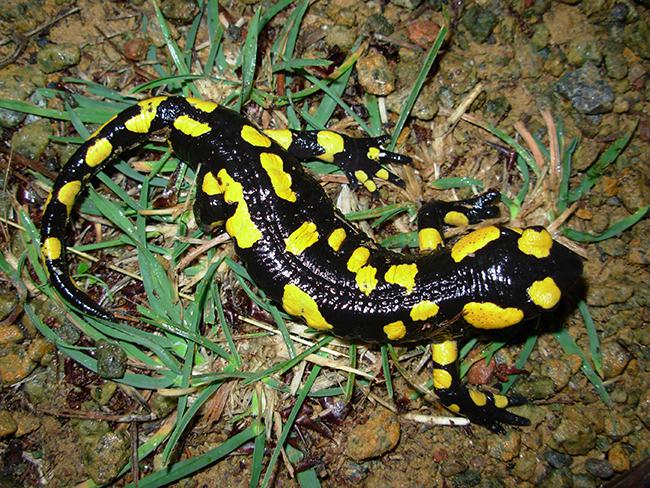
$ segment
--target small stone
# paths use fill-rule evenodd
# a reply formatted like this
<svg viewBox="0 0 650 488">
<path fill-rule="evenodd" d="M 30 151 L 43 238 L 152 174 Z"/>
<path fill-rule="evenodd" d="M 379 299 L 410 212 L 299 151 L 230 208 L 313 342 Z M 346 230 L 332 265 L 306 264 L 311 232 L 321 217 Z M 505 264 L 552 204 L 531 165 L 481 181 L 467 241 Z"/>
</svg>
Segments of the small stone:
<svg viewBox="0 0 650 488">
<path fill-rule="evenodd" d="M 11 413 L 6 410 L 0 410 L 0 438 L 5 437 L 14 433 L 17 429 L 17 425 Z"/>
<path fill-rule="evenodd" d="M 547 26 L 541 22 L 535 26 L 533 35 L 530 41 L 535 48 L 539 50 L 544 49 L 548 45 L 550 38 L 550 33 Z"/>
<path fill-rule="evenodd" d="M 18 382 L 25 378 L 29 375 L 36 365 L 30 359 L 23 349 L 12 348 L 7 351 L 6 350 L 4 355 L 0 356 L 0 378 L 3 385 L 10 385 Z"/>
<path fill-rule="evenodd" d="M 587 63 L 582 67 L 566 74 L 556 83 L 556 89 L 563 97 L 571 102 L 575 110 L 582 114 L 590 115 L 607 113 L 612 110 L 614 99 L 614 94 L 612 89 L 600 76 L 596 67 L 592 63 Z"/>
<path fill-rule="evenodd" d="M 463 488 L 467 488 L 476 486 L 480 484 L 482 479 L 481 474 L 478 470 L 469 469 L 464 472 L 460 473 L 453 477 L 452 481 L 453 487 Z"/>
<path fill-rule="evenodd" d="M 573 66 L 581 66 L 589 61 L 597 65 L 599 65 L 602 59 L 602 52 L 597 42 L 589 35 L 585 35 L 572 39 L 568 46 L 566 53 L 567 59 Z"/>
<path fill-rule="evenodd" d="M 196 4 L 197 3 L 191 0 L 163 0 L 160 5 L 161 11 L 166 18 L 177 21 L 181 23 L 188 23 L 192 21 L 198 9 Z"/>
<path fill-rule="evenodd" d="M 548 463 L 548 464 L 554 468 L 560 468 L 572 466 L 571 465 L 573 461 L 572 457 L 566 454 L 557 451 L 551 450 L 547 450 L 544 454 L 544 458 Z"/>
<path fill-rule="evenodd" d="M 413 10 L 419 6 L 422 1 L 423 0 L 390 0 L 390 3 L 410 10 Z"/>
<path fill-rule="evenodd" d="M 98 484 L 107 484 L 117 476 L 123 465 L 127 462 L 130 450 L 130 440 L 128 434 L 122 430 L 115 430 L 117 431 L 108 432 L 96 438 L 86 438 L 82 444 L 84 447 L 83 451 L 84 467 L 87 474 Z"/>
<path fill-rule="evenodd" d="M 488 439 L 488 454 L 492 457 L 503 462 L 509 462 L 519 455 L 521 447 L 521 435 L 518 431 L 510 430 L 503 436 L 490 436 Z"/>
<path fill-rule="evenodd" d="M 468 31 L 476 42 L 481 43 L 485 42 L 491 34 L 497 23 L 497 19 L 494 12 L 475 3 L 472 3 L 463 15 L 462 22 L 464 26 Z"/>
<path fill-rule="evenodd" d="M 145 57 L 148 50 L 149 45 L 147 41 L 141 38 L 135 38 L 128 41 L 124 46 L 124 54 L 126 58 L 132 61 L 142 61 Z"/>
<path fill-rule="evenodd" d="M 17 427 L 15 434 L 16 437 L 21 437 L 35 431 L 40 427 L 40 422 L 39 418 L 35 416 L 28 413 L 22 412 L 13 412 L 13 417 L 16 423 Z"/>
<path fill-rule="evenodd" d="M 19 343 L 24 339 L 24 335 L 18 326 L 14 324 L 9 325 L 0 326 L 0 344 L 4 345 L 6 344 Z"/>
<path fill-rule="evenodd" d="M 531 480 L 535 473 L 538 464 L 538 460 L 536 455 L 531 452 L 533 451 L 526 450 L 516 462 L 514 467 L 513 472 L 516 476 L 522 480 L 527 481 Z"/>
<path fill-rule="evenodd" d="M 613 43 L 608 43 L 605 49 L 605 58 L 604 56 L 606 72 L 608 76 L 616 80 L 622 80 L 628 75 L 628 67 L 623 52 L 624 46 L 618 43 L 612 42 Z"/>
<path fill-rule="evenodd" d="M 514 389 L 516 394 L 521 396 L 530 400 L 539 400 L 551 397 L 555 393 L 554 380 L 546 376 L 532 375 L 525 381 L 521 381 L 517 383 Z"/>
<path fill-rule="evenodd" d="M 635 23 L 626 25 L 623 38 L 626 45 L 629 48 L 637 55 L 645 59 L 650 59 L 650 22 L 647 17 Z"/>
<path fill-rule="evenodd" d="M 330 29 L 329 29 L 325 39 L 326 43 L 331 46 L 337 46 L 344 52 L 349 51 L 353 46 L 356 40 L 356 35 L 353 30 L 347 27 L 339 25 L 335 25 Z"/>
<path fill-rule="evenodd" d="M 41 71 L 48 74 L 63 70 L 78 63 L 80 59 L 80 50 L 78 46 L 73 44 L 63 44 L 59 45 L 51 44 L 40 49 L 37 55 L 37 63 Z"/>
<path fill-rule="evenodd" d="M 466 471 L 468 468 L 467 464 L 460 460 L 455 459 L 451 459 L 444 462 L 441 466 L 441 474 L 446 478 L 457 475 Z"/>
<path fill-rule="evenodd" d="M 49 342 L 41 337 L 37 337 L 31 341 L 27 350 L 27 355 L 31 361 L 35 362 L 39 362 L 48 354 L 54 352 L 54 345 Z"/>
<path fill-rule="evenodd" d="M 595 445 L 596 441 L 596 435 L 592 428 L 589 416 L 584 413 L 573 408 L 566 408 L 563 412 L 559 425 L 552 433 L 553 438 L 564 451 L 571 455 L 587 454 Z"/>
<path fill-rule="evenodd" d="M 650 204 L 650 179 L 646 171 L 632 167 L 628 167 L 619 172 L 617 176 L 618 190 L 616 195 L 621 201 L 628 212 L 632 213 L 644 206 Z"/>
<path fill-rule="evenodd" d="M 395 90 L 395 77 L 389 66 L 388 62 L 384 56 L 376 52 L 371 52 L 359 59 L 357 66 L 357 70 L 359 82 L 367 92 L 376 95 L 384 96 L 389 94 Z"/>
<path fill-rule="evenodd" d="M 30 160 L 36 160 L 42 155 L 47 147 L 49 140 L 53 133 L 50 122 L 46 120 L 38 120 L 25 125 L 15 133 L 12 138 L 12 146 L 14 151 L 24 157 Z"/>
<path fill-rule="evenodd" d="M 394 31 L 394 27 L 383 14 L 376 13 L 369 16 L 367 20 L 365 25 L 368 32 L 373 32 L 382 35 L 387 36 L 391 35 Z"/>
<path fill-rule="evenodd" d="M 430 20 L 421 19 L 413 21 L 409 26 L 408 33 L 409 39 L 415 44 L 425 49 L 429 48 L 435 40 L 440 30 L 440 27 L 437 23 Z"/>
<path fill-rule="evenodd" d="M 621 443 L 615 445 L 608 451 L 607 458 L 612 467 L 615 472 L 624 472 L 630 470 L 630 461 L 629 454 Z"/>
<path fill-rule="evenodd" d="M 359 461 L 376 457 L 381 455 L 391 450 L 397 445 L 400 435 L 400 425 L 396 415 L 385 409 L 381 408 L 371 416 L 367 422 L 354 428 L 350 433 L 346 445 L 346 454 L 354 460 Z"/>
<path fill-rule="evenodd" d="M 607 460 L 603 459 L 598 459 L 590 458 L 585 461 L 585 469 L 591 474 L 601 479 L 608 479 L 612 477 L 614 473 L 612 466 Z"/>
<path fill-rule="evenodd" d="M 573 475 L 573 488 L 596 488 L 600 485 L 597 481 L 592 475 L 585 473 L 579 473 Z"/>
<path fill-rule="evenodd" d="M 540 366 L 540 372 L 545 376 L 551 378 L 554 384 L 554 388 L 555 392 L 559 392 L 567 386 L 573 375 L 569 364 L 565 361 L 557 359 L 551 359 L 543 362 Z"/>
<path fill-rule="evenodd" d="M 126 353 L 116 344 L 101 340 L 97 342 L 96 354 L 98 374 L 103 378 L 122 378 L 126 370 Z"/>
<path fill-rule="evenodd" d="M 610 341 L 604 343 L 601 348 L 603 372 L 605 376 L 605 379 L 610 379 L 618 376 L 622 374 L 625 368 L 631 359 L 630 353 L 620 344 L 616 341 Z"/>
<path fill-rule="evenodd" d="M 562 469 L 553 469 L 549 471 L 548 476 L 535 486 L 541 488 L 573 488 L 573 483 L 571 473 L 566 467 Z"/>
</svg>

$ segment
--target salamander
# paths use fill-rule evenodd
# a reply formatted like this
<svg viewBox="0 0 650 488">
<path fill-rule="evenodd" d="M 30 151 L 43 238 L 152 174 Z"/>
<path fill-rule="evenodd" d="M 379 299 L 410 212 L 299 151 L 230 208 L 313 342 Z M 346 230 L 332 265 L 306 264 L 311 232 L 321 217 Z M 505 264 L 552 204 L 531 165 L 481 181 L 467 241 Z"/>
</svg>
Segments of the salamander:
<svg viewBox="0 0 650 488">
<path fill-rule="evenodd" d="M 302 319 L 310 328 L 366 343 L 432 342 L 434 391 L 447 408 L 499 432 L 504 424 L 527 425 L 527 420 L 506 409 L 522 400 L 467 388 L 459 378 L 456 336 L 522 325 L 555 306 L 582 274 L 581 259 L 540 227 L 515 229 L 491 225 L 473 231 L 446 247 L 442 233 L 445 227 L 472 224 L 497 215 L 499 192 L 489 191 L 474 198 L 453 202 L 432 201 L 422 205 L 418 214 L 419 254 L 404 254 L 385 250 L 341 216 L 319 183 L 300 165 L 302 160 L 317 158 L 338 165 L 354 186 L 362 185 L 373 193 L 380 180 L 402 185 L 400 178 L 383 167 L 388 163 L 408 164 L 411 158 L 382 149 L 387 138 L 354 138 L 331 131 L 260 130 L 243 116 L 214 102 L 171 96 L 146 99 L 118 114 L 101 127 L 74 153 L 57 177 L 43 212 L 40 249 L 53 287 L 69 302 L 85 314 L 112 321 L 115 317 L 75 286 L 66 266 L 64 237 L 73 206 L 89 180 L 123 150 L 135 146 L 154 134 L 165 134 L 175 154 L 196 171 L 197 186 L 194 210 L 196 221 L 207 231 L 223 226 L 234 242 L 236 253 L 257 285 L 290 315 Z"/>
</svg>

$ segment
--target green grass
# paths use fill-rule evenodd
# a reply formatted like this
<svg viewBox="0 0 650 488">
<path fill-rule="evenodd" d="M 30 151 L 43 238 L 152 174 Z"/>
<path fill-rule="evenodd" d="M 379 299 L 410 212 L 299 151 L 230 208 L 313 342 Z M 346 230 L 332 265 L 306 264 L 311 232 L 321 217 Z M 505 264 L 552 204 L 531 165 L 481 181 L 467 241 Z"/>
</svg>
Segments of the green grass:
<svg viewBox="0 0 650 488">
<path fill-rule="evenodd" d="M 21 289 L 26 269 L 34 270 L 37 289 L 64 309 L 67 317 L 92 341 L 106 340 L 122 347 L 128 358 L 148 367 L 152 374 L 128 373 L 117 381 L 137 389 L 176 389 L 179 393 L 175 421 L 142 443 L 137 450 L 139 459 L 161 451 L 163 468 L 142 478 L 137 486 L 160 486 L 187 477 L 223 458 L 248 441 L 254 440 L 250 486 L 268 486 L 301 406 L 308 396 L 340 395 L 350 402 L 356 384 L 368 384 L 352 371 L 344 375 L 341 386 L 311 391 L 322 370 L 315 364 L 294 393 L 276 376 L 299 368 L 310 354 L 316 354 L 333 341 L 333 337 L 314 337 L 307 347 L 297 343 L 286 321 L 288 317 L 258 292 L 243 266 L 211 249 L 204 259 L 172 276 L 160 258 L 176 266 L 190 248 L 187 239 L 204 238 L 200 232 L 188 230 L 189 214 L 142 216 L 150 206 L 152 188 L 165 187 L 179 163 L 165 147 L 149 143 L 145 149 L 162 154 L 149 173 L 141 174 L 122 161 L 114 167 L 123 176 L 142 185 L 138 197 L 133 197 L 103 173 L 98 178 L 113 195 L 110 199 L 92 189 L 79 208 L 83 213 L 109 221 L 117 234 L 100 243 L 71 247 L 74 252 L 118 252 L 127 246 L 136 252 L 141 280 L 149 301 L 138 308 L 142 321 L 152 326 L 154 333 L 125 324 L 116 324 L 81 316 L 58 298 L 49 284 L 38 254 L 38 233 L 25 211 L 18 214 L 24 251 L 12 262 L 0 255 L 0 268 Z M 238 109 L 253 101 L 265 107 L 285 107 L 290 128 L 301 128 L 300 118 L 311 128 L 325 128 L 335 110 L 339 107 L 370 135 L 379 135 L 381 124 L 376 97 L 367 96 L 368 121 L 360 118 L 342 98 L 356 62 L 366 46 L 360 38 L 346 60 L 325 78 L 317 78 L 306 69 L 331 64 L 326 60 L 308 60 L 295 57 L 295 47 L 309 2 L 304 0 L 289 9 L 290 1 L 282 0 L 266 9 L 257 8 L 247 27 L 247 35 L 236 67 L 242 74 L 237 82 L 227 78 L 217 0 L 207 0 L 186 34 L 181 50 L 155 2 L 156 15 L 166 43 L 167 55 L 160 59 L 154 49 L 148 55 L 159 78 L 133 88 L 132 95 L 159 89 L 178 94 L 201 96 L 194 82 L 200 80 L 229 85 L 234 91 L 224 102 Z M 220 282 L 228 273 L 252 301 L 272 316 L 290 358 L 257 370 L 248 370 L 225 314 Z M 67 99 L 64 110 L 47 109 L 24 102 L 0 100 L 0 107 L 72 123 L 81 137 L 55 139 L 77 145 L 93 131 L 86 126 L 100 124 L 133 103 L 135 98 L 85 80 L 65 79 L 84 87 L 87 96 L 43 88 L 38 91 L 42 97 Z M 255 389 L 245 410 L 230 422 L 246 424 L 242 430 L 208 452 L 178 462 L 183 439 L 197 419 L 200 408 L 228 382 L 235 380 L 250 390 L 261 383 L 263 388 Z M 627 144 L 632 133 L 614 143 L 576 185 L 570 186 L 571 160 L 578 141 L 564 142 L 560 129 L 562 173 L 556 198 L 549 212 L 549 223 L 586 195 Z M 529 195 L 541 184 L 544 171 L 530 151 L 499 128 L 483 127 L 517 152 L 517 165 L 522 183 L 514 198 L 502 197 L 514 219 L 526 208 Z M 554 335 L 566 352 L 583 358 L 583 371 L 604 400 L 608 398 L 598 375 L 602 370 L 598 337 L 586 305 L 582 301 L 579 306 L 591 341 L 588 354 L 578 349 L 564 329 Z M 96 373 L 99 367 L 88 349 L 65 343 L 28 302 L 24 310 L 42 334 L 64 354 Z M 393 132 L 391 146 L 395 144 L 448 32 L 445 26 L 423 60 L 423 65 Z M 265 388 L 293 397 L 293 406 L 272 449 L 268 442 L 273 421 L 264 414 Z M 351 220 L 370 220 L 377 227 L 405 212 L 413 218 L 418 208 L 414 203 L 397 203 L 349 214 Z M 561 232 L 577 242 L 591 242 L 618 235 L 645 215 L 646 207 L 596 237 L 564 226 Z M 267 56 L 259 56 L 259 37 L 265 25 L 281 13 L 287 17 Z M 197 74 L 193 74 L 195 41 L 204 19 L 211 43 L 207 59 Z M 447 177 L 432 183 L 437 189 L 484 187 L 480 179 Z M 398 358 L 394 347 L 381 348 L 381 361 L 389 398 L 393 396 L 390 356 Z M 303 77 L 307 85 L 298 92 L 274 93 L 279 75 L 290 85 L 291 77 Z M 177 187 L 180 203 L 191 197 L 193 172 L 185 167 Z M 413 232 L 386 239 L 382 244 L 394 247 L 416 246 L 417 236 Z M 172 247 L 163 247 L 154 242 L 169 225 L 177 230 Z M 204 276 L 189 295 L 180 293 L 177 284 L 199 274 Z M 534 334 L 526 342 L 515 366 L 523 367 L 537 340 Z M 319 486 L 315 470 L 310 469 L 298 475 L 300 486 Z M 351 369 L 359 368 L 357 346 L 351 345 L 344 355 Z M 226 365 L 218 372 L 203 373 L 202 367 L 216 358 Z M 79 265 L 77 278 L 83 286 L 90 283 L 86 265 Z M 331 172 L 333 166 L 315 162 L 309 167 L 320 175 Z M 484 356 L 488 361 L 503 344 L 487 345 Z M 204 320 L 212 334 L 204 338 L 198 329 Z M 477 342 L 472 340 L 462 351 L 463 358 Z M 289 455 L 299 460 L 301 454 L 288 448 Z M 45 177 L 35 175 L 42 183 L 51 184 Z"/>
</svg>

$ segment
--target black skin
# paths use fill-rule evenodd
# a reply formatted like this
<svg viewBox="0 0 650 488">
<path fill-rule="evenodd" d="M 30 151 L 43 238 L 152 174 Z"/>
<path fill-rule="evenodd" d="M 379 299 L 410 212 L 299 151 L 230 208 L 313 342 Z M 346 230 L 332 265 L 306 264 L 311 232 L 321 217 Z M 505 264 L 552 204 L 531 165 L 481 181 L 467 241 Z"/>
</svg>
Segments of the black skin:
<svg viewBox="0 0 650 488">
<path fill-rule="evenodd" d="M 205 228 L 215 228 L 235 215 L 239 204 L 225 193 L 207 194 L 201 185 L 208 174 L 218 178 L 225 173 L 238 186 L 252 224 L 259 234 L 251 245 L 240 246 L 241 230 L 232 235 L 237 253 L 257 285 L 273 300 L 282 305 L 287 284 L 296 286 L 313 300 L 322 319 L 332 327 L 327 330 L 337 336 L 369 343 L 406 343 L 443 340 L 453 324 L 464 330 L 471 329 L 463 318 L 463 306 L 469 302 L 491 302 L 503 307 L 516 307 L 523 312 L 522 324 L 544 312 L 527 296 L 527 289 L 533 281 L 551 277 L 564 295 L 581 275 L 582 265 L 577 255 L 555 242 L 548 256 L 539 258 L 521 252 L 516 248 L 520 233 L 504 228 L 500 228 L 500 236 L 466 259 L 456 263 L 447 248 L 418 255 L 405 255 L 382 249 L 342 217 L 317 181 L 303 169 L 299 161 L 321 156 L 327 150 L 318 143 L 318 131 L 292 132 L 291 143 L 284 149 L 274 141 L 260 146 L 242 138 L 242 127 L 254 125 L 239 114 L 220 106 L 206 112 L 181 97 L 168 97 L 151 110 L 150 126 L 141 132 L 134 132 L 126 127 L 134 117 L 147 111 L 139 104 L 119 114 L 82 145 L 63 168 L 53 187 L 53 196 L 46 207 L 42 221 L 41 242 L 60 240 L 61 252 L 44 251 L 44 259 L 53 285 L 66 300 L 85 313 L 105 320 L 114 320 L 113 315 L 75 287 L 68 274 L 64 246 L 68 217 L 65 204 L 59 198 L 66 183 L 80 181 L 81 187 L 121 151 L 141 143 L 154 133 L 166 133 L 176 155 L 198 171 L 195 213 L 198 223 Z M 355 139 L 341 134 L 343 149 L 332 157 L 356 186 L 358 171 L 401 185 L 401 179 L 382 169 L 382 164 L 411 162 L 407 156 L 378 149 L 386 138 Z M 492 190 L 475 198 L 457 202 L 430 202 L 422 205 L 419 227 L 434 227 L 442 232 L 444 215 L 451 210 L 463 213 L 470 223 L 497 216 L 498 193 Z M 456 391 L 467 391 L 453 371 L 452 387 L 441 392 L 443 404 L 460 403 L 461 412 L 493 429 L 501 423 L 523 424 L 525 420 L 497 407 L 479 408 Z M 289 175 L 294 202 L 278 195 L 268 174 L 260 165 L 262 153 L 280 157 L 283 172 Z M 366 248 L 370 255 L 363 265 L 374 268 L 371 291 L 359 289 L 357 270 L 350 271 L 349 258 L 358 247 Z M 304 223 L 314 223 L 318 239 L 297 255 L 287 251 L 286 238 Z M 101 164 L 91 167 L 86 163 L 90 148 L 103 138 L 113 147 Z M 424 300 L 438 304 L 438 314 L 426 320 L 412 320 L 410 313 L 413 307 Z M 207 129 L 203 134 L 191 136 L 174 126 L 181 117 L 188 117 Z M 391 266 L 417 271 L 409 285 L 408 273 L 398 273 L 402 283 L 389 282 L 386 277 Z M 327 238 L 337 227 L 345 230 L 346 237 L 337 250 L 329 246 Z M 384 327 L 397 322 L 403 324 L 403 334 L 392 338 Z"/>
</svg>

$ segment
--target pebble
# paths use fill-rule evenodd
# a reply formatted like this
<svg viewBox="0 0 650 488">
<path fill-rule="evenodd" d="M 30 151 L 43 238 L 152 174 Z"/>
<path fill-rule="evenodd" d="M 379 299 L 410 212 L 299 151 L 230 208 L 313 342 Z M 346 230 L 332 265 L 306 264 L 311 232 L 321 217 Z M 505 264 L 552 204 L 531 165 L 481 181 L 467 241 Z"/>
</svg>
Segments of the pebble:
<svg viewBox="0 0 650 488">
<path fill-rule="evenodd" d="M 39 428 L 41 424 L 39 418 L 31 414 L 25 412 L 17 411 L 12 413 L 12 414 L 17 426 L 17 428 L 14 435 L 17 437 L 21 437 L 35 431 Z"/>
<path fill-rule="evenodd" d="M 613 446 L 608 452 L 607 459 L 610 464 L 615 472 L 624 472 L 630 469 L 630 460 L 629 455 L 627 451 L 622 444 L 618 443 Z"/>
<path fill-rule="evenodd" d="M 377 13 L 370 15 L 366 21 L 365 27 L 368 32 L 373 32 L 382 35 L 386 36 L 390 36 L 394 31 L 394 27 L 388 20 L 384 15 Z"/>
<path fill-rule="evenodd" d="M 355 461 L 361 461 L 379 456 L 391 450 L 397 445 L 400 435 L 400 425 L 397 416 L 385 409 L 381 408 L 374 412 L 368 420 L 364 424 L 357 426 L 350 432 L 346 445 L 346 454 Z"/>
<path fill-rule="evenodd" d="M 148 42 L 144 39 L 140 38 L 135 38 L 130 40 L 125 43 L 123 51 L 126 58 L 132 61 L 142 61 L 145 57 L 149 46 Z"/>
<path fill-rule="evenodd" d="M 191 0 L 163 0 L 160 5 L 161 11 L 166 18 L 183 23 L 188 23 L 192 21 L 198 9 L 196 4 L 197 3 Z"/>
<path fill-rule="evenodd" d="M 605 379 L 610 379 L 618 376 L 622 374 L 632 357 L 628 351 L 619 343 L 616 341 L 610 341 L 603 343 L 601 347 L 603 372 L 605 376 Z"/>
<path fill-rule="evenodd" d="M 49 121 L 43 119 L 28 123 L 15 132 L 12 138 L 12 146 L 14 151 L 24 157 L 30 160 L 36 160 L 44 153 L 47 147 L 49 140 L 53 133 L 51 125 Z"/>
<path fill-rule="evenodd" d="M 589 418 L 585 415 L 583 410 L 570 407 L 563 410 L 559 425 L 552 433 L 553 440 L 567 453 L 571 455 L 587 454 L 596 444 L 596 435 L 592 428 Z"/>
<path fill-rule="evenodd" d="M 560 468 L 572 466 L 573 458 L 566 454 L 553 450 L 546 450 L 543 456 L 547 463 L 554 468 Z"/>
<path fill-rule="evenodd" d="M 608 461 L 604 459 L 600 459 L 588 458 L 585 462 L 585 468 L 587 472 L 601 479 L 608 479 L 612 477 L 614 473 L 612 466 Z"/>
<path fill-rule="evenodd" d="M 639 56 L 645 59 L 650 59 L 650 20 L 646 17 L 632 24 L 627 24 L 624 30 L 623 37 L 626 46 Z"/>
<path fill-rule="evenodd" d="M 13 417 L 9 411 L 5 410 L 0 410 L 0 438 L 8 436 L 14 433 L 17 429 L 17 425 Z"/>
<path fill-rule="evenodd" d="M 463 16 L 462 21 L 463 26 L 466 28 L 476 43 L 483 43 L 488 39 L 497 24 L 497 19 L 496 15 L 491 9 L 483 7 L 473 2 L 466 10 Z"/>
<path fill-rule="evenodd" d="M 330 46 L 337 46 L 344 52 L 349 51 L 353 46 L 356 40 L 356 33 L 351 29 L 341 25 L 335 25 L 329 29 L 325 38 L 325 42 Z"/>
<path fill-rule="evenodd" d="M 16 383 L 27 377 L 35 367 L 36 365 L 30 358 L 26 351 L 20 347 L 11 347 L 4 351 L 4 354 L 0 358 L 0 379 L 3 385 L 11 385 Z"/>
<path fill-rule="evenodd" d="M 573 375 L 570 365 L 564 360 L 554 359 L 550 359 L 540 363 L 540 373 L 552 380 L 555 392 L 560 392 L 567 386 Z"/>
<path fill-rule="evenodd" d="M 437 23 L 430 20 L 423 19 L 419 19 L 410 23 L 408 29 L 408 36 L 411 41 L 424 49 L 428 49 L 435 40 L 440 30 L 440 26 Z"/>
<path fill-rule="evenodd" d="M 436 92 L 432 85 L 425 85 L 417 98 L 410 115 L 420 120 L 432 120 L 438 112 L 439 108 L 436 98 Z M 403 88 L 395 91 L 386 97 L 386 106 L 389 111 L 396 113 L 400 113 L 410 93 L 410 88 Z"/>
<path fill-rule="evenodd" d="M 20 328 L 14 324 L 10 325 L 0 326 L 0 345 L 13 344 L 21 342 L 25 338 Z"/>
<path fill-rule="evenodd" d="M 502 436 L 490 436 L 487 441 L 488 447 L 487 445 L 488 454 L 492 457 L 503 462 L 509 462 L 519 455 L 521 447 L 521 434 L 515 430 L 508 430 L 506 434 Z"/>
<path fill-rule="evenodd" d="M 602 78 L 599 73 L 597 68 L 591 63 L 587 63 L 577 70 L 570 71 L 560 78 L 556 85 L 557 92 L 570 102 L 575 110 L 582 114 L 588 115 L 603 114 L 611 111 L 614 103 L 614 94 L 612 89 Z"/>
<path fill-rule="evenodd" d="M 589 61 L 596 65 L 600 64 L 603 56 L 599 43 L 594 41 L 594 37 L 587 34 L 585 34 L 577 38 L 572 39 L 569 44 L 566 52 L 567 60 L 574 66 L 581 66 Z"/>
<path fill-rule="evenodd" d="M 96 437 L 93 436 L 82 439 L 82 445 L 85 445 L 84 454 L 84 467 L 85 471 L 93 480 L 96 484 L 107 484 L 117 476 L 122 467 L 128 460 L 130 449 L 130 439 L 127 433 L 123 430 L 115 430 Z"/>
<path fill-rule="evenodd" d="M 81 55 L 79 47 L 73 44 L 50 44 L 38 50 L 37 59 L 37 63 L 40 70 L 47 74 L 57 72 L 79 63 Z"/>
<path fill-rule="evenodd" d="M 106 341 L 100 340 L 97 344 L 96 354 L 98 374 L 103 378 L 121 378 L 125 375 L 127 358 L 125 353 L 118 345 Z"/>
<path fill-rule="evenodd" d="M 395 76 L 390 68 L 387 60 L 382 54 L 373 51 L 363 56 L 357 63 L 357 70 L 359 82 L 367 92 L 376 95 L 384 96 L 389 94 L 395 90 Z"/>
</svg>

